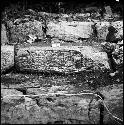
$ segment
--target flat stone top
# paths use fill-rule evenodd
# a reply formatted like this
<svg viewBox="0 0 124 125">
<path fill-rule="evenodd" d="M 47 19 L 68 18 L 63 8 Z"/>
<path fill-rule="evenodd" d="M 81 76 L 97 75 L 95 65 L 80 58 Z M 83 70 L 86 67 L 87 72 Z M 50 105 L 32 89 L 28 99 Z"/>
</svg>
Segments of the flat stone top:
<svg viewBox="0 0 124 125">
<path fill-rule="evenodd" d="M 14 52 L 14 46 L 6 45 L 2 46 L 1 47 L 1 52 L 5 52 L 8 51 Z"/>
<path fill-rule="evenodd" d="M 58 47 L 46 46 L 27 46 L 29 47 L 25 47 L 20 49 L 21 51 L 26 50 L 30 50 L 28 51 L 33 50 L 35 51 L 36 49 L 37 51 L 40 50 L 40 51 L 45 50 L 56 50 L 67 51 L 71 50 L 80 51 L 80 48 L 83 48 L 83 46 L 62 46 Z"/>
<path fill-rule="evenodd" d="M 36 45 L 38 46 L 33 45 L 35 46 L 20 47 L 20 48 L 17 53 L 19 54 L 17 55 L 19 55 L 25 51 L 28 51 L 26 50 L 31 51 L 52 51 L 50 50 L 57 51 L 71 51 L 72 50 L 77 51 L 84 55 L 88 55 L 86 56 L 90 55 L 88 56 L 93 57 L 93 53 L 94 55 L 96 52 L 96 54 L 100 53 L 100 54 L 104 52 L 100 52 L 98 49 L 91 46 L 72 46 L 74 45 L 71 46 L 67 45 L 69 46 L 65 45 L 67 46 L 54 47 L 48 46 L 44 46 L 38 45 L 40 46 Z"/>
</svg>

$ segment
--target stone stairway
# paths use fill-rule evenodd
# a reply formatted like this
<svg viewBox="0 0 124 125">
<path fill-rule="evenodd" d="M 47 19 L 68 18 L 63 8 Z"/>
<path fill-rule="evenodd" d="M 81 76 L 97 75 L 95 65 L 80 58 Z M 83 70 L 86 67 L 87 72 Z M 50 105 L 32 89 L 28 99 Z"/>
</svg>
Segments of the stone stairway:
<svg viewBox="0 0 124 125">
<path fill-rule="evenodd" d="M 1 92 L 2 100 L 1 105 L 2 109 L 1 110 L 2 114 L 1 123 L 17 123 L 28 124 L 32 123 L 37 124 L 59 123 L 68 124 L 76 123 L 83 124 L 98 124 L 100 119 L 100 112 L 99 108 L 100 100 L 96 98 L 92 95 L 72 96 L 69 97 L 64 95 L 64 94 L 78 94 L 82 92 L 100 91 L 105 97 L 105 102 L 109 108 L 111 112 L 117 116 L 122 119 L 122 113 L 117 113 L 123 108 L 122 103 L 123 93 L 122 91 L 123 85 L 121 84 L 116 85 L 117 81 L 113 82 L 111 78 L 108 77 L 107 71 L 110 71 L 110 68 L 108 58 L 106 52 L 103 52 L 100 41 L 95 42 L 91 39 L 92 43 L 88 44 L 88 39 L 92 36 L 93 32 L 91 26 L 96 22 L 96 26 L 98 34 L 98 39 L 105 41 L 108 30 L 109 22 L 93 21 L 85 22 L 74 21 L 70 22 L 64 21 L 49 21 L 47 25 L 48 29 L 46 35 L 50 37 L 50 41 L 48 44 L 43 42 L 44 38 L 42 28 L 42 22 L 35 20 L 22 23 L 20 22 L 24 19 L 18 19 L 13 22 L 9 22 L 10 27 L 11 37 L 10 45 L 5 45 L 7 40 L 3 38 L 1 48 Z M 26 40 L 26 36 L 31 34 L 37 34 L 38 38 L 41 39 L 39 42 L 30 44 L 28 43 L 25 44 Z M 117 37 L 123 34 L 123 21 L 116 21 L 111 24 L 118 30 Z M 104 116 L 104 123 L 114 122 L 114 120 L 110 120 L 110 116 L 109 116 L 107 111 L 105 109 Z M 7 70 L 16 68 L 17 72 L 14 73 L 10 71 L 8 74 L 4 74 Z M 52 47 L 52 42 L 56 42 L 56 38 L 60 46 Z M 49 72 L 51 76 L 46 76 L 41 72 Z M 53 95 L 56 93 L 63 94 L 62 96 Z M 65 75 L 59 74 L 61 75 L 54 75 L 57 73 L 65 73 Z M 92 106 L 91 111 L 89 105 L 90 101 Z M 6 37 L 5 32 L 3 32 L 3 37 Z M 43 96 L 38 94 L 47 94 Z M 110 84 L 116 84 L 112 86 Z M 77 73 L 77 75 L 72 73 Z"/>
</svg>

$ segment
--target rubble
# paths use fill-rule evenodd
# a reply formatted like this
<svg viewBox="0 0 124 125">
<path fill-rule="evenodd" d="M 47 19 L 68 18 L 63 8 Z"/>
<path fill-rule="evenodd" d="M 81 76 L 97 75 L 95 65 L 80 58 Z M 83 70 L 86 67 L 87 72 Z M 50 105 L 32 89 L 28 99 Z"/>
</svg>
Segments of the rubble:
<svg viewBox="0 0 124 125">
<path fill-rule="evenodd" d="M 96 22 L 97 24 L 96 25 L 98 34 L 98 38 L 101 39 L 107 40 L 106 39 L 106 37 L 108 33 L 108 28 L 110 24 L 110 22 Z M 111 22 L 112 25 L 117 31 L 116 35 L 115 33 L 116 37 L 117 38 L 121 38 L 119 37 L 123 36 L 123 21 L 114 21 L 116 22 Z"/>
<path fill-rule="evenodd" d="M 105 42 L 106 43 L 102 44 L 103 48 L 103 52 L 104 51 L 108 53 L 111 53 L 114 59 L 114 61 L 115 63 L 118 71 L 119 67 L 122 67 L 123 63 L 123 42 L 122 41 L 120 42 L 116 43 L 118 44 L 113 43 L 109 43 Z"/>
<path fill-rule="evenodd" d="M 123 39 L 121 38 L 123 35 L 123 21 L 116 21 L 112 23 L 113 27 L 115 27 L 118 32 L 117 32 L 115 36 L 117 37 L 115 38 L 118 38 Z"/>
<path fill-rule="evenodd" d="M 106 39 L 106 34 L 108 33 L 107 28 L 108 30 L 109 22 L 111 21 L 104 19 L 105 20 L 100 20 L 99 17 L 99 12 L 95 12 L 93 18 L 90 17 L 89 13 L 81 13 L 74 14 L 74 18 L 72 15 L 73 14 L 59 14 L 39 12 L 35 16 L 33 15 L 27 17 L 27 16 L 22 17 L 24 18 L 20 18 L 14 19 L 13 24 L 12 21 L 8 21 L 8 27 L 10 28 L 11 36 L 11 42 L 16 43 L 23 43 L 27 40 L 26 38 L 29 34 L 33 35 L 37 35 L 39 39 L 40 38 L 43 39 L 44 37 L 44 35 L 42 27 L 46 21 L 47 30 L 46 33 L 47 36 L 61 39 L 65 41 L 73 41 L 73 42 L 77 41 L 78 38 L 88 38 L 92 35 L 92 31 L 93 32 L 91 27 L 94 23 L 98 23 L 95 25 L 97 26 L 98 38 L 101 39 Z M 117 35 L 115 36 L 119 37 L 123 35 L 123 21 L 115 21 L 111 23 L 118 31 Z M 46 14 L 49 17 L 45 17 Z M 11 26 L 10 24 L 9 22 L 11 22 Z"/>
<path fill-rule="evenodd" d="M 107 19 L 112 17 L 113 15 L 112 11 L 110 6 L 105 6 L 106 14 L 105 18 Z"/>
</svg>

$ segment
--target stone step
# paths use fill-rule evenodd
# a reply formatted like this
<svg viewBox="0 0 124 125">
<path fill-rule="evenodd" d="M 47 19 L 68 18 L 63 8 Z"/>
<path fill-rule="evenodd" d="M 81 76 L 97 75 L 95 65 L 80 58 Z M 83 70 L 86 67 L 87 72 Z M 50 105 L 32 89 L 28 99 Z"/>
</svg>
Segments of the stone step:
<svg viewBox="0 0 124 125">
<path fill-rule="evenodd" d="M 95 48 L 94 48 L 90 46 L 66 46 L 54 47 L 46 46 L 48 47 L 36 46 L 30 46 L 28 47 L 20 47 L 16 52 L 15 63 L 16 61 L 16 66 L 19 70 L 24 71 L 36 71 L 41 72 L 45 71 L 46 72 L 52 72 L 52 71 L 65 73 L 78 72 L 85 70 L 88 68 L 92 69 L 96 68 L 97 69 L 107 69 L 111 68 L 109 66 L 107 54 L 105 52 L 101 52 Z"/>
<path fill-rule="evenodd" d="M 93 29 L 90 27 L 95 23 L 96 23 L 96 27 L 98 34 L 98 38 L 101 39 L 105 40 L 108 32 L 108 27 L 110 23 L 108 20 L 108 22 L 96 20 L 91 21 L 87 22 L 75 21 L 68 22 L 70 21 L 65 21 L 59 20 L 61 21 L 47 21 L 46 27 L 47 25 L 46 34 L 46 35 L 52 38 L 56 38 L 60 39 L 64 41 L 69 41 L 78 42 L 76 41 L 80 38 L 84 38 L 86 39 L 90 38 L 93 33 Z M 10 35 L 12 42 L 18 42 L 22 43 L 27 41 L 27 40 L 26 36 L 31 35 L 37 35 L 39 39 L 43 39 L 45 36 L 44 32 L 43 34 L 42 26 L 44 25 L 43 22 L 42 22 L 36 20 L 32 21 L 29 21 L 24 23 L 20 23 L 19 25 L 12 24 L 10 28 L 11 36 Z M 116 37 L 120 37 L 122 35 L 123 37 L 123 21 L 116 21 L 111 24 L 116 28 L 118 32 L 116 33 Z M 43 42 L 42 40 L 41 42 Z"/>
<path fill-rule="evenodd" d="M 49 46 L 43 47 L 39 45 L 35 46 L 34 44 L 34 46 L 18 47 L 17 46 L 15 47 L 16 49 L 14 53 L 14 46 L 2 46 L 1 49 L 1 72 L 3 72 L 15 65 L 15 67 L 19 68 L 21 70 L 35 71 L 35 70 L 39 72 L 46 71 L 51 72 L 51 71 L 68 73 L 75 72 L 79 72 L 87 69 L 88 68 L 94 69 L 95 68 L 105 69 L 109 69 L 109 66 L 107 54 L 105 52 L 101 52 L 95 48 L 94 48 L 91 46 L 67 46 L 53 47 Z M 15 55 L 15 60 L 14 58 Z"/>
<path fill-rule="evenodd" d="M 91 34 L 92 36 L 93 31 L 91 27 L 94 23 L 94 22 L 96 23 L 96 27 L 98 34 L 98 38 L 100 39 L 104 39 L 105 41 L 106 37 L 106 36 L 108 32 L 108 28 L 110 24 L 110 22 L 102 22 L 95 20 L 97 21 L 92 22 L 93 21 L 89 22 L 81 22 L 75 21 L 71 22 L 63 21 L 58 23 L 50 22 L 48 24 L 48 28 L 47 35 L 50 35 L 52 37 L 57 37 L 57 38 L 69 41 L 69 40 L 71 41 L 75 41 L 79 38 L 90 38 Z M 116 28 L 118 32 L 116 34 L 118 38 L 121 34 L 123 37 L 123 21 L 115 21 L 117 22 L 112 22 L 112 25 Z"/>
</svg>

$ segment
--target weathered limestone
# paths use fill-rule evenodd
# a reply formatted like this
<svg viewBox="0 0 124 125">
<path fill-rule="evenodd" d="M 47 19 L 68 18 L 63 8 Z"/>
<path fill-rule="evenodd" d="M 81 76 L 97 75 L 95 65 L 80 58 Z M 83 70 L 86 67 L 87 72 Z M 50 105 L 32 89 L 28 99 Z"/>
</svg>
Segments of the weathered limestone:
<svg viewBox="0 0 124 125">
<path fill-rule="evenodd" d="M 58 21 L 53 20 L 53 21 L 46 20 L 47 22 L 47 26 L 48 28 L 46 32 L 47 35 L 54 38 L 54 37 L 57 38 L 61 39 L 65 41 L 71 41 L 76 42 L 78 38 L 90 38 L 91 34 L 92 36 L 93 31 L 91 27 L 94 23 L 94 22 L 98 23 L 96 25 L 98 33 L 98 38 L 101 39 L 106 39 L 106 36 L 108 32 L 108 27 L 110 23 L 111 22 L 100 22 L 99 20 L 87 22 L 75 21 L 72 20 L 71 22 L 67 21 L 61 21 L 63 20 Z M 11 42 L 15 43 L 19 42 L 22 43 L 26 41 L 27 40 L 26 36 L 30 35 L 29 34 L 33 35 L 37 35 L 38 37 L 38 38 L 42 39 L 44 35 L 43 34 L 42 27 L 43 23 L 42 21 L 38 21 L 33 19 L 33 21 L 27 18 L 25 19 L 21 19 L 14 22 L 19 24 L 14 24 L 10 27 L 11 37 Z M 118 31 L 116 34 L 116 35 L 119 39 L 120 35 L 123 36 L 123 21 L 114 21 L 116 22 L 112 22 L 112 24 Z"/>
<path fill-rule="evenodd" d="M 99 51 L 95 52 L 94 51 L 93 49 L 92 51 L 92 47 L 77 47 L 77 49 L 74 45 L 74 47 L 71 46 L 71 48 L 76 48 L 74 50 L 74 51 L 78 51 L 82 52 L 83 56 L 86 55 L 86 58 L 89 58 L 93 60 L 98 63 L 94 63 L 95 65 L 99 63 L 98 62 L 102 63 L 103 65 L 107 65 L 104 67 L 109 67 L 107 60 L 108 60 L 107 57 L 106 53 L 100 52 Z M 2 47 L 4 46 L 0 47 L 2 48 L 1 55 L 2 55 L 1 58 L 1 71 L 5 70 L 12 66 L 13 66 L 14 62 L 14 46 L 12 50 L 10 49 L 12 52 L 12 56 L 8 58 L 8 56 L 7 54 L 7 59 L 5 55 L 6 52 L 4 51 L 7 51 L 8 54 L 8 46 L 7 49 L 4 49 L 7 47 Z M 66 72 L 75 71 L 80 71 L 78 70 L 82 68 L 81 67 L 85 67 L 85 66 L 88 67 L 86 65 L 90 65 L 88 63 L 84 66 L 83 65 L 81 66 L 81 64 L 78 68 L 74 67 L 76 66 L 76 62 L 74 61 L 72 65 L 68 64 L 69 62 L 65 65 L 66 64 L 64 64 L 67 70 L 63 69 L 64 67 L 59 69 L 57 68 L 59 65 L 56 61 L 56 69 L 55 66 L 50 66 L 53 67 L 49 69 L 48 67 L 47 67 L 50 71 L 52 71 L 50 70 L 63 72 L 68 71 Z M 98 34 L 101 39 L 105 39 L 107 34 L 107 28 L 109 24 L 108 22 L 104 23 L 101 23 L 101 26 L 98 22 L 97 25 L 97 27 L 99 31 Z M 113 22 L 112 25 L 118 30 L 117 37 L 123 36 L 122 28 L 123 26 L 122 22 L 118 22 L 120 21 L 116 22 Z M 43 68 L 44 71 L 45 69 L 45 67 L 42 67 L 41 69 L 40 64 L 41 63 L 37 64 L 39 63 L 35 64 L 36 65 L 40 68 L 37 68 L 40 70 Z M 102 32 L 102 28 L 106 28 L 106 31 L 104 32 Z M 29 70 L 33 66 L 28 66 L 29 68 L 28 68 Z M 79 65 L 79 62 L 81 62 L 81 59 L 78 63 L 77 65 Z M 8 63 L 5 59 L 9 60 Z M 104 33 L 101 35 L 100 37 L 100 33 Z M 51 52 L 49 53 L 53 53 L 55 52 Z M 30 55 L 29 53 L 25 52 Z M 68 50 L 70 51 L 72 49 Z M 91 63 L 90 67 L 92 65 Z M 61 46 L 60 49 L 61 51 Z M 53 50 L 48 50 L 51 51 Z M 33 48 L 32 46 L 31 48 Z M 59 51 L 58 49 L 57 51 Z M 45 62 L 44 60 L 43 62 Z M 64 47 L 65 49 L 65 46 Z M 64 53 L 63 54 L 64 56 Z M 74 70 L 71 70 L 72 69 Z"/>
<path fill-rule="evenodd" d="M 73 41 L 74 41 L 78 39 L 79 37 L 82 38 L 89 38 L 90 34 L 91 35 L 92 32 L 91 25 L 94 23 L 90 22 L 78 22 L 76 21 L 70 22 L 63 21 L 58 23 L 50 22 L 49 21 L 47 35 L 50 35 L 52 37 L 57 37 L 62 39 L 65 40 L 70 41 L 68 40 Z"/>
<path fill-rule="evenodd" d="M 90 59 L 93 60 L 95 65 L 94 66 L 100 63 L 104 65 L 103 67 L 107 69 L 111 68 L 109 66 L 107 54 L 104 52 L 100 52 L 102 51 L 98 50 L 95 48 L 91 46 L 82 46 L 84 47 L 79 47 L 82 55 L 85 57 Z"/>
<path fill-rule="evenodd" d="M 36 71 L 43 72 L 41 71 L 49 72 L 53 71 L 58 72 L 68 73 L 75 72 L 83 71 L 85 68 L 89 68 L 94 69 L 94 68 L 99 69 L 109 69 L 107 54 L 103 52 L 100 52 L 96 49 L 91 47 L 85 46 L 84 47 L 72 46 L 71 47 L 67 46 L 53 47 L 46 47 L 30 46 L 28 47 L 23 47 L 18 50 L 16 56 L 16 68 L 17 66 L 19 70 L 24 71 Z"/>
<path fill-rule="evenodd" d="M 72 96 L 66 97 L 64 95 L 64 99 L 62 96 L 57 97 L 53 96 L 42 96 L 38 98 L 38 106 L 33 99 L 27 97 L 25 98 L 25 102 L 15 106 L 15 107 L 10 106 L 8 113 L 7 113 L 6 109 L 4 109 L 6 114 L 7 115 L 3 114 L 2 115 L 3 118 L 8 117 L 7 121 L 5 118 L 5 122 L 12 123 L 22 123 L 23 121 L 23 124 L 28 123 L 41 123 L 46 124 L 50 122 L 53 123 L 57 121 L 61 121 L 64 123 L 78 123 L 82 124 L 89 123 L 87 124 L 93 123 L 93 122 L 89 120 L 88 112 L 90 99 L 93 97 L 91 95 L 90 97 L 85 95 L 85 96 L 80 97 L 76 96 Z M 99 123 L 99 111 L 98 104 L 92 104 L 92 106 L 93 112 L 91 109 L 90 116 L 91 117 L 95 117 L 94 120 L 96 124 Z M 21 115 L 21 119 L 20 117 Z"/>
<path fill-rule="evenodd" d="M 11 103 L 15 103 L 14 100 L 18 101 L 19 99 L 21 99 L 21 96 L 18 96 L 18 95 L 23 95 L 23 93 L 14 89 L 1 89 L 1 95 L 3 97 L 3 100 L 2 101 L 7 103 L 10 103 L 11 104 Z M 10 96 L 10 95 L 13 95 L 13 96 Z M 17 95 L 17 96 L 16 95 Z M 6 97 L 5 97 L 6 96 Z"/>
<path fill-rule="evenodd" d="M 5 44 L 9 43 L 9 41 L 7 37 L 7 33 L 6 28 L 4 24 L 2 24 L 1 27 L 1 45 L 5 45 Z"/>
<path fill-rule="evenodd" d="M 112 10 L 110 6 L 106 6 L 105 8 L 106 12 L 106 17 L 108 18 L 113 16 Z"/>
<path fill-rule="evenodd" d="M 1 74 L 4 70 L 5 71 L 10 68 L 14 65 L 14 46 L 4 45 L 6 46 L 1 46 Z"/>
<path fill-rule="evenodd" d="M 64 40 L 73 41 L 77 40 L 79 38 L 89 38 L 92 34 L 91 24 L 92 26 L 93 24 L 93 22 L 81 22 L 75 21 L 69 22 L 63 21 L 58 23 L 50 22 L 48 24 L 48 28 L 47 35 L 50 35 L 52 37 L 57 37 Z M 97 21 L 96 23 L 97 23 L 96 25 L 98 33 L 98 38 L 100 39 L 104 39 L 105 41 L 106 37 L 107 33 L 108 33 L 108 29 L 110 22 L 101 22 Z M 118 32 L 116 36 L 119 37 L 120 37 L 121 34 L 123 37 L 123 21 L 115 21 L 117 22 L 112 22 L 112 25 L 116 28 Z"/>
<path fill-rule="evenodd" d="M 27 38 L 27 37 L 29 34 L 33 35 L 37 35 L 38 37 L 43 38 L 42 24 L 43 23 L 36 20 L 31 21 L 28 19 L 26 20 L 22 20 L 18 23 L 20 24 L 14 25 L 10 28 L 11 36 L 12 43 L 22 43 L 26 42 Z M 23 22 L 25 23 L 22 23 Z"/>
<path fill-rule="evenodd" d="M 98 124 L 100 119 L 100 114 L 99 105 L 101 101 L 96 99 L 95 96 L 91 95 L 73 96 L 54 96 L 47 95 L 49 96 L 40 96 L 37 99 L 38 104 L 36 104 L 36 101 L 30 97 L 26 97 L 24 102 L 14 107 L 10 107 L 9 113 L 6 114 L 7 117 L 10 113 L 11 114 L 9 118 L 13 121 L 8 121 L 10 123 L 14 122 L 19 123 L 19 117 L 21 114 L 22 118 L 20 121 L 21 122 L 23 121 L 24 123 L 28 122 L 33 123 L 35 122 L 44 123 L 59 121 L 60 120 L 64 122 L 79 122 L 83 124 L 85 123 L 87 124 L 91 124 L 93 123 Z M 105 97 L 104 101 L 109 110 L 112 114 L 113 115 L 123 120 L 123 93 L 123 86 L 122 84 L 120 85 L 109 85 L 98 89 L 103 95 Z M 105 106 L 104 115 L 104 120 L 103 118 L 104 124 L 114 123 L 117 123 L 108 112 Z M 56 93 L 58 90 L 59 92 L 58 93 L 68 91 L 65 94 L 69 93 L 66 86 L 65 88 L 61 86 L 55 86 L 54 88 L 52 87 L 50 88 L 48 93 L 46 94 L 50 94 L 50 90 L 52 90 L 52 93 Z M 12 100 L 18 100 L 21 98 L 17 96 L 16 96 L 12 98 L 9 97 L 4 99 L 3 101 L 9 104 L 13 102 L 14 104 L 16 103 Z M 5 92 L 4 90 L 4 96 L 8 94 L 11 91 Z M 91 109 L 89 113 L 89 104 L 91 102 L 91 103 Z M 31 121 L 30 117 L 31 113 L 33 115 L 33 119 Z M 91 100 L 94 96 L 94 98 L 92 101 L 92 103 Z M 2 97 L 3 95 L 3 89 L 2 91 Z M 45 119 L 44 116 L 48 118 Z M 18 94 L 16 91 L 16 95 Z M 34 93 L 30 93 L 30 94 L 34 94 Z M 8 101 L 8 99 L 10 100 L 12 101 Z M 26 121 L 24 119 L 28 119 Z M 35 94 L 39 94 L 37 93 L 35 93 Z"/>
<path fill-rule="evenodd" d="M 118 118 L 123 120 L 123 84 L 112 84 L 114 85 L 110 85 L 103 87 L 101 87 L 98 89 L 105 98 L 104 100 L 107 107 L 112 114 L 113 115 L 117 117 L 118 117 Z M 111 118 L 113 117 L 109 115 L 108 111 L 105 110 L 104 115 L 104 123 L 107 124 L 111 123 L 113 124 L 117 124 L 117 123 L 114 118 Z"/>
<path fill-rule="evenodd" d="M 98 34 L 98 38 L 100 39 L 102 39 L 106 40 L 106 38 L 108 31 L 109 22 L 97 22 L 96 26 L 97 28 Z"/>
<path fill-rule="evenodd" d="M 84 92 L 89 92 L 84 90 L 84 88 L 79 86 L 80 90 L 77 91 L 77 88 L 75 88 L 74 84 L 72 84 L 70 80 L 74 81 L 73 76 L 69 79 L 64 78 L 63 76 L 60 80 L 57 76 L 57 78 L 50 77 L 35 76 L 30 74 L 13 74 L 9 76 L 7 74 L 7 79 L 10 78 L 13 82 L 8 86 L 14 85 L 18 85 L 15 87 L 19 88 L 21 87 L 17 81 L 24 81 L 23 83 L 21 82 L 20 84 L 23 84 L 23 87 L 27 89 L 25 94 L 32 95 L 43 94 L 47 94 L 49 95 L 48 96 L 39 96 L 35 98 L 31 96 L 25 98 L 25 99 L 26 100 L 21 102 L 18 96 L 6 98 L 1 103 L 6 102 L 2 108 L 4 107 L 4 114 L 2 111 L 2 117 L 6 120 L 1 122 L 5 123 L 6 122 L 10 123 L 28 123 L 26 122 L 35 123 L 46 123 L 50 122 L 54 123 L 56 121 L 63 121 L 63 123 L 67 122 L 72 123 L 89 124 L 93 124 L 93 119 L 95 124 L 98 124 L 100 116 L 99 111 L 99 104 L 100 100 L 98 101 L 93 95 L 71 96 L 58 96 L 50 95 L 48 94 L 55 93 L 60 94 L 74 94 Z M 100 78 L 96 80 L 102 79 L 102 82 L 100 84 L 101 87 L 97 89 L 98 91 L 102 93 L 105 98 L 104 100 L 110 112 L 115 116 L 123 120 L 123 84 L 115 84 L 116 82 L 112 85 L 107 85 L 103 84 L 105 79 L 103 79 L 103 75 L 107 75 L 103 73 L 102 73 Z M 104 123 L 106 124 L 113 123 L 117 124 L 117 123 L 111 115 L 109 115 L 107 110 L 105 108 L 104 113 Z M 10 93 L 10 90 L 6 92 L 2 90 L 2 96 L 4 95 L 15 94 L 15 95 L 19 94 L 19 89 L 18 91 L 14 93 L 13 91 L 16 91 L 12 89 L 12 93 Z M 91 110 L 88 117 L 89 105 L 90 100 L 91 102 L 92 97 L 94 97 L 93 101 L 91 103 Z M 39 83 L 41 87 L 39 88 L 33 88 L 37 86 L 33 82 Z M 8 85 L 9 83 L 10 82 L 5 79 L 3 83 L 3 85 L 7 83 Z M 98 75 L 94 73 L 95 77 L 92 76 L 95 80 Z M 8 106 L 8 104 L 13 104 L 14 105 L 10 105 L 9 108 L 11 110 L 7 110 Z M 52 83 L 55 83 L 58 82 L 58 85 L 53 85 L 52 87 Z M 83 74 L 80 76 L 85 79 L 86 73 L 83 77 Z M 86 82 L 89 77 L 90 77 L 88 72 Z M 82 82 L 83 87 L 85 85 L 83 81 Z M 67 85 L 63 84 L 64 82 L 66 83 L 67 81 Z M 105 84 L 109 84 L 112 82 L 108 82 Z M 20 102 L 20 104 L 16 104 L 16 102 Z M 80 82 L 78 81 L 75 83 L 77 84 Z M 39 80 L 39 78 L 43 79 L 44 80 Z M 107 78 L 108 80 L 108 76 L 104 76 Z M 91 89 L 87 89 L 90 91 L 91 93 Z M 76 79 L 79 80 L 79 77 Z M 26 88 L 27 87 L 32 87 L 30 88 Z M 68 81 L 70 81 L 70 85 Z M 5 86 L 2 86 L 3 87 L 5 88 Z M 10 101 L 6 100 L 9 99 Z M 8 117 L 8 119 L 5 118 Z M 26 81 L 23 80 L 25 79 Z"/>
<path fill-rule="evenodd" d="M 113 22 L 112 25 L 116 28 L 118 32 L 116 34 L 116 38 L 121 38 L 122 35 L 123 37 L 123 21 L 115 21 L 117 22 Z"/>
<path fill-rule="evenodd" d="M 107 32 L 108 34 L 108 29 L 110 22 L 96 22 L 97 24 L 96 25 L 98 33 L 98 37 L 99 39 L 103 39 L 106 40 Z M 112 26 L 115 27 L 118 32 L 114 35 L 116 35 L 116 38 L 120 38 L 120 36 L 123 36 L 123 21 L 114 21 L 116 22 L 112 22 Z"/>
</svg>

